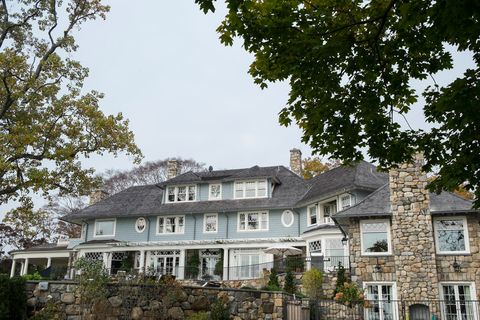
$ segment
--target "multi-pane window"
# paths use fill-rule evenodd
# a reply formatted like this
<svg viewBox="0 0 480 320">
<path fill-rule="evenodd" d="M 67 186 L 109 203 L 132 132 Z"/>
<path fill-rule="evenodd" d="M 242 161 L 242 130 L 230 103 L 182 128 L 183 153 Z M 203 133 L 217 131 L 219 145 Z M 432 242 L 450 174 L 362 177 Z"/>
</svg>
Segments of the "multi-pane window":
<svg viewBox="0 0 480 320">
<path fill-rule="evenodd" d="M 366 316 L 365 319 L 368 320 L 392 320 L 396 319 L 394 298 L 393 295 L 393 286 L 390 284 L 369 284 L 365 286 L 366 299 L 371 303 L 371 307 L 365 309 Z"/>
<path fill-rule="evenodd" d="M 323 209 L 323 223 L 331 223 L 333 222 L 331 218 L 331 216 L 335 214 L 337 210 L 337 205 L 336 201 L 330 201 L 332 202 L 325 203 L 322 205 Z"/>
<path fill-rule="evenodd" d="M 95 236 L 114 236 L 115 234 L 115 219 L 103 219 L 101 220 L 96 220 L 95 223 Z"/>
<path fill-rule="evenodd" d="M 442 304 L 443 318 L 447 320 L 454 320 L 458 319 L 467 320 L 471 320 L 475 319 L 474 306 L 476 306 L 477 301 L 472 301 L 472 290 L 470 284 L 441 284 Z"/>
<path fill-rule="evenodd" d="M 167 202 L 178 202 L 195 201 L 196 199 L 196 186 L 194 185 L 190 185 L 186 186 L 176 186 L 168 187 L 167 190 Z"/>
<path fill-rule="evenodd" d="M 222 193 L 221 186 L 223 186 L 219 183 L 215 184 L 210 184 L 209 187 L 209 200 L 218 200 L 222 199 L 222 196 L 221 191 Z"/>
<path fill-rule="evenodd" d="M 205 214 L 204 217 L 204 232 L 207 233 L 216 233 L 218 228 L 218 215 L 216 214 Z"/>
<path fill-rule="evenodd" d="M 345 209 L 351 206 L 351 196 L 349 195 L 342 195 L 340 199 L 341 210 Z"/>
<path fill-rule="evenodd" d="M 389 230 L 389 220 L 366 220 L 360 222 L 361 236 L 362 253 L 368 255 L 376 255 L 387 254 L 391 253 L 391 248 Z"/>
<path fill-rule="evenodd" d="M 265 211 L 261 212 L 243 212 L 238 214 L 238 231 L 253 231 L 268 230 L 268 212 Z"/>
<path fill-rule="evenodd" d="M 313 205 L 308 207 L 308 224 L 309 226 L 316 225 L 317 223 L 318 215 L 317 213 L 318 207 L 317 205 Z"/>
<path fill-rule="evenodd" d="M 434 220 L 435 236 L 436 240 L 437 252 L 440 253 L 465 253 L 469 251 L 468 244 L 468 233 L 466 220 L 463 216 L 458 218 L 439 218 Z"/>
<path fill-rule="evenodd" d="M 167 234 L 184 233 L 184 221 L 185 217 L 183 216 L 161 216 L 163 217 L 158 217 L 157 230 L 157 234 Z"/>
<path fill-rule="evenodd" d="M 234 196 L 236 199 L 247 198 L 261 198 L 267 196 L 267 180 L 251 180 L 249 181 L 236 181 L 234 185 L 235 185 L 234 190 Z"/>
</svg>

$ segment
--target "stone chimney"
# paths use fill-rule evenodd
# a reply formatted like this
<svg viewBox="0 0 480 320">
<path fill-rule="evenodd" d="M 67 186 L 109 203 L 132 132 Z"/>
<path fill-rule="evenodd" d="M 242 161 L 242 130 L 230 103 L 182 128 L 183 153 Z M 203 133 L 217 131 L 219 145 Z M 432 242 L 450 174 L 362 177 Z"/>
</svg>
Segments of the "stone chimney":
<svg viewBox="0 0 480 320">
<path fill-rule="evenodd" d="M 301 150 L 294 148 L 290 150 L 290 167 L 291 171 L 292 171 L 299 176 L 302 176 L 302 154 Z"/>
<path fill-rule="evenodd" d="M 89 204 L 91 205 L 100 201 L 103 200 L 109 196 L 108 192 L 104 191 L 106 190 L 99 189 L 95 189 L 97 190 L 92 191 L 90 195 Z"/>
<path fill-rule="evenodd" d="M 167 180 L 171 179 L 175 177 L 179 174 L 180 169 L 179 168 L 179 164 L 178 160 L 174 159 L 170 159 L 172 160 L 168 160 L 167 167 Z"/>
<path fill-rule="evenodd" d="M 426 187 L 428 179 L 422 170 L 423 160 L 423 154 L 417 154 L 411 163 L 400 164 L 398 168 L 389 170 L 389 179 L 390 199 L 392 218 L 392 230 L 393 254 L 395 262 L 396 278 L 398 289 L 398 299 L 409 300 L 433 300 L 438 299 L 438 278 L 436 265 L 433 226 L 429 208 L 429 193 Z"/>
</svg>

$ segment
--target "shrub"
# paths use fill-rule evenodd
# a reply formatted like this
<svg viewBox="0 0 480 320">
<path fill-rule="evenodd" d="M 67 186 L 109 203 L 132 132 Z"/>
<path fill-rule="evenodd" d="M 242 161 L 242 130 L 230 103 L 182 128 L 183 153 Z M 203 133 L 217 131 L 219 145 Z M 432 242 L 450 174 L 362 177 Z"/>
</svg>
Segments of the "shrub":
<svg viewBox="0 0 480 320">
<path fill-rule="evenodd" d="M 209 314 L 206 312 L 200 312 L 192 314 L 185 319 L 189 320 L 209 320 Z"/>
<path fill-rule="evenodd" d="M 221 299 L 218 299 L 211 307 L 210 320 L 229 320 L 230 318 L 230 314 L 229 310 L 224 304 Z"/>
<path fill-rule="evenodd" d="M 190 277 L 195 278 L 198 276 L 199 272 L 200 259 L 197 251 L 195 251 L 195 252 L 187 257 L 186 266 L 186 272 Z"/>
<path fill-rule="evenodd" d="M 303 270 L 304 266 L 304 258 L 303 258 L 300 256 L 287 256 L 286 259 L 286 266 L 287 270 L 291 270 L 294 271 L 298 269 Z"/>
<path fill-rule="evenodd" d="M 321 271 L 315 268 L 311 268 L 311 269 L 305 272 L 302 279 L 302 284 L 307 296 L 312 300 L 317 300 L 321 298 L 322 294 L 323 275 L 322 275 Z"/>
<path fill-rule="evenodd" d="M 77 260 L 75 264 L 75 268 L 81 272 L 78 278 L 79 285 L 78 286 L 78 290 L 80 291 L 83 302 L 89 303 L 106 298 L 107 294 L 107 290 L 106 286 L 109 280 L 107 274 L 104 269 L 102 261 L 93 261 L 82 257 Z"/>
<path fill-rule="evenodd" d="M 19 320 L 25 318 L 26 310 L 25 282 L 25 280 L 21 277 L 17 277 L 11 278 L 7 275 L 0 275 L 0 319 Z"/>
<path fill-rule="evenodd" d="M 278 278 L 278 274 L 276 270 L 277 269 L 272 268 L 269 276 L 269 280 L 267 286 L 270 287 L 276 287 L 280 288 L 280 286 Z"/>
<path fill-rule="evenodd" d="M 223 249 L 220 256 L 220 257 L 216 263 L 215 266 L 214 270 L 214 274 L 221 277 L 223 276 L 223 262 L 224 256 Z"/>
<path fill-rule="evenodd" d="M 42 277 L 37 271 L 32 274 L 27 274 L 22 276 L 24 279 L 28 281 L 29 280 L 42 280 L 43 277 Z"/>
<path fill-rule="evenodd" d="M 354 283 L 345 282 L 340 288 L 340 290 L 335 294 L 334 300 L 345 305 L 345 306 L 352 307 L 356 305 L 364 305 L 365 303 L 364 294 L 362 290 Z"/>
<path fill-rule="evenodd" d="M 333 296 L 335 297 L 335 296 L 341 289 L 344 283 L 348 282 L 348 280 L 345 274 L 345 268 L 341 265 L 340 261 L 338 267 L 337 272 L 337 276 L 336 285 Z"/>
<path fill-rule="evenodd" d="M 289 269 L 286 274 L 285 278 L 284 291 L 291 294 L 294 294 L 296 291 L 295 279 L 293 274 L 292 270 Z"/>
</svg>

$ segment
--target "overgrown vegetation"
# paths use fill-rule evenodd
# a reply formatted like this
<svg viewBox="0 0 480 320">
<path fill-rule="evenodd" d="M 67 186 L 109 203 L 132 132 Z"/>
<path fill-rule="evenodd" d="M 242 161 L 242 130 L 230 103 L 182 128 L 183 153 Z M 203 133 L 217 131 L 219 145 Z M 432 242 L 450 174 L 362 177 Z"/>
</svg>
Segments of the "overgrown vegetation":
<svg viewBox="0 0 480 320">
<path fill-rule="evenodd" d="M 77 277 L 78 283 L 78 287 L 77 289 L 81 295 L 82 303 L 89 304 L 99 300 L 105 299 L 107 295 L 107 291 L 106 286 L 109 280 L 106 272 L 101 261 L 95 261 L 80 257 L 75 264 L 75 269 L 80 271 L 80 275 Z"/>
<path fill-rule="evenodd" d="M 321 271 L 316 268 L 312 268 L 305 272 L 302 279 L 302 284 L 306 294 L 311 300 L 317 300 L 321 298 L 323 290 L 322 291 L 323 277 Z"/>
<path fill-rule="evenodd" d="M 335 295 L 334 300 L 345 305 L 349 307 L 353 307 L 356 305 L 364 305 L 365 303 L 364 295 L 363 290 L 360 289 L 355 283 L 351 282 L 345 282 L 339 289 Z"/>
<path fill-rule="evenodd" d="M 210 318 L 208 313 L 206 312 L 198 312 L 191 315 L 186 318 L 188 320 L 209 320 Z"/>
<path fill-rule="evenodd" d="M 213 305 L 212 303 L 210 315 L 210 320 L 229 320 L 230 318 L 230 313 L 228 308 L 226 304 L 220 299 L 217 299 Z"/>
<path fill-rule="evenodd" d="M 15 277 L 11 278 L 7 275 L 0 274 L 0 320 L 24 320 L 26 313 L 25 281 L 26 280 L 20 277 Z"/>
</svg>

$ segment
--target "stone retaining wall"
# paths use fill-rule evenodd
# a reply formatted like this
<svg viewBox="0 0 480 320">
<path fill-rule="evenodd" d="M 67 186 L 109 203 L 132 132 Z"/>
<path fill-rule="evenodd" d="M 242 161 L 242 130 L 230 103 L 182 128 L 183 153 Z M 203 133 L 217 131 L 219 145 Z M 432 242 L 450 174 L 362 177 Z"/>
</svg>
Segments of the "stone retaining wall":
<svg viewBox="0 0 480 320">
<path fill-rule="evenodd" d="M 276 320 L 284 320 L 284 303 L 291 298 L 288 294 L 262 291 L 218 288 L 180 287 L 174 297 L 167 295 L 155 296 L 148 293 L 148 286 L 109 284 L 107 299 L 90 306 L 82 305 L 80 297 L 76 291 L 77 285 L 72 282 L 48 282 L 48 290 L 41 290 L 38 282 L 27 282 L 27 303 L 31 315 L 42 309 L 47 301 L 55 302 L 57 310 L 57 319 L 72 320 L 90 320 L 99 319 L 106 320 L 139 319 L 149 320 L 158 319 L 167 319 L 178 320 L 185 319 L 196 312 L 209 311 L 211 305 L 220 300 L 228 306 L 232 320 L 255 320 L 259 319 Z"/>
</svg>

